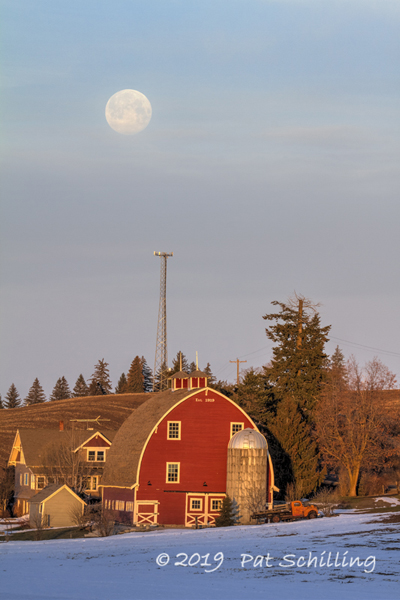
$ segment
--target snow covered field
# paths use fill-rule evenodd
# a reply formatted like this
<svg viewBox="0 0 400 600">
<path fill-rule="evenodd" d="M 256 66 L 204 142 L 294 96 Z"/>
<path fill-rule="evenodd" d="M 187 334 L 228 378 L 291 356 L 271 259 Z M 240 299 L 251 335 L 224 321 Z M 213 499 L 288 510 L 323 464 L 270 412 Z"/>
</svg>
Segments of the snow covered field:
<svg viewBox="0 0 400 600">
<path fill-rule="evenodd" d="M 190 600 L 242 600 L 248 598 L 292 600 L 398 599 L 400 594 L 400 523 L 384 522 L 398 513 L 359 514 L 352 511 L 335 517 L 301 522 L 201 530 L 160 530 L 148 533 L 134 533 L 111 537 L 53 541 L 0 543 L 0 600 L 7 600 L 167 600 L 179 597 Z"/>
</svg>

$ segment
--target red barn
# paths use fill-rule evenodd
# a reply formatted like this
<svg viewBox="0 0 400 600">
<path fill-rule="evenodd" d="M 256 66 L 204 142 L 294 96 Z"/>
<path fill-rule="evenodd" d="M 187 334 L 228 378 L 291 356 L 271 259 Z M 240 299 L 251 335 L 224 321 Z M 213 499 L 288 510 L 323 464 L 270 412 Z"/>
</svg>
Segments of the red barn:
<svg viewBox="0 0 400 600">
<path fill-rule="evenodd" d="M 258 430 L 253 421 L 238 405 L 222 394 L 207 387 L 200 389 L 187 389 L 171 390 L 155 395 L 134 411 L 119 430 L 110 449 L 101 484 L 104 509 L 112 512 L 117 520 L 134 523 L 180 524 L 191 527 L 195 522 L 202 525 L 213 524 L 226 492 L 228 443 L 235 433 L 247 428 Z M 267 502 L 271 502 L 274 480 L 270 456 L 267 463 Z"/>
</svg>

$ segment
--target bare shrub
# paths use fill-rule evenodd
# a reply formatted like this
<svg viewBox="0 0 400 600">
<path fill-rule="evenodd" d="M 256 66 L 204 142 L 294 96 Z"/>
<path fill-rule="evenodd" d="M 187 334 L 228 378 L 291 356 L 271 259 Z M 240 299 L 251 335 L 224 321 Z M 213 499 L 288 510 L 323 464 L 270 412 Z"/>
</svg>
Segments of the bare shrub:
<svg viewBox="0 0 400 600">
<path fill-rule="evenodd" d="M 85 506 L 83 511 L 81 505 L 75 505 L 70 509 L 69 514 L 74 524 L 75 525 L 82 529 L 87 526 L 91 519 L 91 514 L 90 507 Z"/>
<path fill-rule="evenodd" d="M 30 521 L 31 526 L 34 530 L 33 535 L 35 540 L 38 541 L 42 540 L 43 536 L 43 531 L 45 528 L 45 523 L 47 523 L 47 515 L 42 515 L 41 513 L 37 513 Z"/>
<path fill-rule="evenodd" d="M 312 501 L 319 509 L 323 512 L 324 516 L 329 517 L 333 516 L 333 510 L 338 504 L 340 500 L 340 494 L 338 490 L 334 489 L 327 488 L 323 488 L 313 496 Z"/>
<path fill-rule="evenodd" d="M 298 480 L 298 481 L 290 483 L 287 485 L 285 493 L 285 498 L 286 502 L 290 502 L 301 499 L 303 496 L 304 486 L 302 480 Z"/>
<path fill-rule="evenodd" d="M 101 537 L 107 537 L 113 535 L 115 527 L 115 521 L 113 511 L 107 510 L 103 508 L 100 504 L 90 506 L 88 513 L 90 517 L 93 529 L 96 530 Z"/>
</svg>

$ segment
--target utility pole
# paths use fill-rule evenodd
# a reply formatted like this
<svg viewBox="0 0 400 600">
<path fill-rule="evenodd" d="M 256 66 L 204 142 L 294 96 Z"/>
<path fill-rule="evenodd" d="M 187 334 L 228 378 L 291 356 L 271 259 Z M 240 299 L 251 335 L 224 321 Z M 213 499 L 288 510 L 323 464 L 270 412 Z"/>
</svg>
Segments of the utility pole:
<svg viewBox="0 0 400 600">
<path fill-rule="evenodd" d="M 241 361 L 238 359 L 237 359 L 233 361 L 228 361 L 231 363 L 236 363 L 237 365 L 237 385 L 239 386 L 239 368 L 240 363 L 245 363 L 248 361 Z"/>
<path fill-rule="evenodd" d="M 173 252 L 169 253 L 161 252 L 154 252 L 154 255 L 161 257 L 160 284 L 160 294 L 158 320 L 157 335 L 155 358 L 153 378 L 153 391 L 163 391 L 167 386 L 167 381 L 166 372 L 168 363 L 167 348 L 167 326 L 166 303 L 166 291 L 167 269 L 167 259 L 173 256 Z M 156 377 L 159 373 L 159 381 L 156 385 Z"/>
</svg>

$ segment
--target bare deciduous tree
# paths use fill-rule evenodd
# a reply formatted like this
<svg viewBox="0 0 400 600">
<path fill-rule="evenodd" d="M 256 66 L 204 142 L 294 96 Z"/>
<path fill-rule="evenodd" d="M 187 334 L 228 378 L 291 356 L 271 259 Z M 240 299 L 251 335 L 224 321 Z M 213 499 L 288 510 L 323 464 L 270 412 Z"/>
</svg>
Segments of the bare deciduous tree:
<svg viewBox="0 0 400 600">
<path fill-rule="evenodd" d="M 259 512 L 265 510 L 266 504 L 266 493 L 265 488 L 263 489 L 255 484 L 247 483 L 245 490 L 242 497 L 241 509 L 249 513 L 250 517 L 254 513 Z"/>
<path fill-rule="evenodd" d="M 365 468 L 378 468 L 389 462 L 397 453 L 394 432 L 397 424 L 393 410 L 384 400 L 384 390 L 393 389 L 396 377 L 375 357 L 362 371 L 353 356 L 347 363 L 347 382 L 345 390 L 340 390 L 336 387 L 327 387 L 316 411 L 316 430 L 319 446 L 327 464 L 337 469 L 343 469 L 347 472 L 349 483 L 349 496 L 356 496 L 358 483 L 361 470 Z"/>
<path fill-rule="evenodd" d="M 53 444 L 47 447 L 43 457 L 43 472 L 47 477 L 55 482 L 68 484 L 76 493 L 81 493 L 85 488 L 86 479 L 90 471 L 90 467 L 84 459 L 84 457 L 80 451 L 75 452 L 76 444 L 75 445 L 73 435 L 62 443 Z"/>
</svg>

